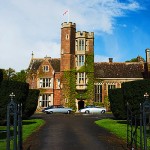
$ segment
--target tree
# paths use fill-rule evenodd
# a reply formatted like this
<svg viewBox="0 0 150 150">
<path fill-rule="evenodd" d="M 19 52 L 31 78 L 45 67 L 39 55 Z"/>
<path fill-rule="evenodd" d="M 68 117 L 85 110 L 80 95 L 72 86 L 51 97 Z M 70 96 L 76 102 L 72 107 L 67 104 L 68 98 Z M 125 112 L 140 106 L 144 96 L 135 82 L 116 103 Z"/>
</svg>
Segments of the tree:
<svg viewBox="0 0 150 150">
<path fill-rule="evenodd" d="M 10 68 L 6 70 L 3 70 L 3 79 L 8 80 L 13 80 L 14 76 L 15 78 L 16 73 L 14 69 Z"/>
<path fill-rule="evenodd" d="M 142 61 L 145 62 L 144 58 L 140 56 L 139 56 L 135 58 L 133 58 L 130 60 L 124 61 L 127 62 L 138 62 Z"/>
<path fill-rule="evenodd" d="M 22 82 L 26 82 L 27 70 L 21 70 L 20 72 L 16 72 L 14 69 L 10 68 L 6 70 L 3 70 L 3 79 L 6 80 L 18 81 Z"/>
<path fill-rule="evenodd" d="M 26 81 L 27 71 L 26 70 L 22 70 L 19 72 L 17 72 L 13 79 L 15 81 L 27 82 Z"/>
</svg>

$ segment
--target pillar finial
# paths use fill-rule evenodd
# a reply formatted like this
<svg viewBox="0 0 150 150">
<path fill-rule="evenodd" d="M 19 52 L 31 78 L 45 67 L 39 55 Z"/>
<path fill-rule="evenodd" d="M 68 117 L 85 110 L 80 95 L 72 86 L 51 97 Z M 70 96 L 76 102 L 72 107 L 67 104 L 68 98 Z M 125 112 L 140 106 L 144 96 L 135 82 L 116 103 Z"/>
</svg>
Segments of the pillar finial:
<svg viewBox="0 0 150 150">
<path fill-rule="evenodd" d="M 32 53 L 32 60 L 34 56 L 33 50 Z"/>
</svg>

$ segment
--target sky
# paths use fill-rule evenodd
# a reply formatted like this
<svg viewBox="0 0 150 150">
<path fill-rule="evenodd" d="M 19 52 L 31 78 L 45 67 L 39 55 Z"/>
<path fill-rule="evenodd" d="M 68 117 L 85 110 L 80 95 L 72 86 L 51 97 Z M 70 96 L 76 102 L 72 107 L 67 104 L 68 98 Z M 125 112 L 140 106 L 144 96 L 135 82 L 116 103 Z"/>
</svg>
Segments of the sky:
<svg viewBox="0 0 150 150">
<path fill-rule="evenodd" d="M 0 69 L 6 69 L 11 68 L 18 72 L 28 68 L 33 52 L 35 58 L 43 58 L 47 56 L 54 58 L 60 58 L 60 38 L 61 24 L 64 22 L 71 22 L 76 23 L 76 30 L 81 31 L 94 32 L 94 62 L 108 62 L 108 58 L 112 57 L 114 62 L 123 62 L 135 58 L 139 55 L 145 59 L 145 49 L 150 47 L 150 0 L 56 0 L 0 0 Z M 66 10 L 70 12 L 63 15 Z"/>
</svg>

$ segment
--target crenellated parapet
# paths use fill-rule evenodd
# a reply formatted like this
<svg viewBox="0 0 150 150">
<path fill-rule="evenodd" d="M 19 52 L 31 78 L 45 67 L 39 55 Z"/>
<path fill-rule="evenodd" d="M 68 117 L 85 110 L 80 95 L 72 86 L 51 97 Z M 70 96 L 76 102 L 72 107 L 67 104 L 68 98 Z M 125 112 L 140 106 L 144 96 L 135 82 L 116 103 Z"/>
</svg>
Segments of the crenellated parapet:
<svg viewBox="0 0 150 150">
<path fill-rule="evenodd" d="M 71 22 L 65 22 L 61 24 L 62 26 L 62 28 L 67 28 L 65 27 L 69 28 L 67 27 L 71 28 L 70 27 L 76 28 L 76 24 Z"/>
<path fill-rule="evenodd" d="M 94 32 L 90 32 L 82 31 L 84 32 L 79 31 L 77 32 L 76 33 L 76 38 L 82 38 L 80 37 L 85 38 L 94 38 Z"/>
</svg>

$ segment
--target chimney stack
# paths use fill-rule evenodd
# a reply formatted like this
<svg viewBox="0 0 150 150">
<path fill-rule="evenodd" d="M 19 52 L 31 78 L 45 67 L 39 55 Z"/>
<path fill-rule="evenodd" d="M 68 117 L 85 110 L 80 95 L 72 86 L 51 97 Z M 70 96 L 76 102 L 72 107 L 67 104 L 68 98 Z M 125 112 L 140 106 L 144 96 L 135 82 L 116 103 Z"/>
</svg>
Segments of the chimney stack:
<svg viewBox="0 0 150 150">
<path fill-rule="evenodd" d="M 145 50 L 146 54 L 146 62 L 149 63 L 150 63 L 150 49 L 148 48 Z"/>
<path fill-rule="evenodd" d="M 112 63 L 113 62 L 113 58 L 109 58 L 109 62 Z"/>
</svg>

